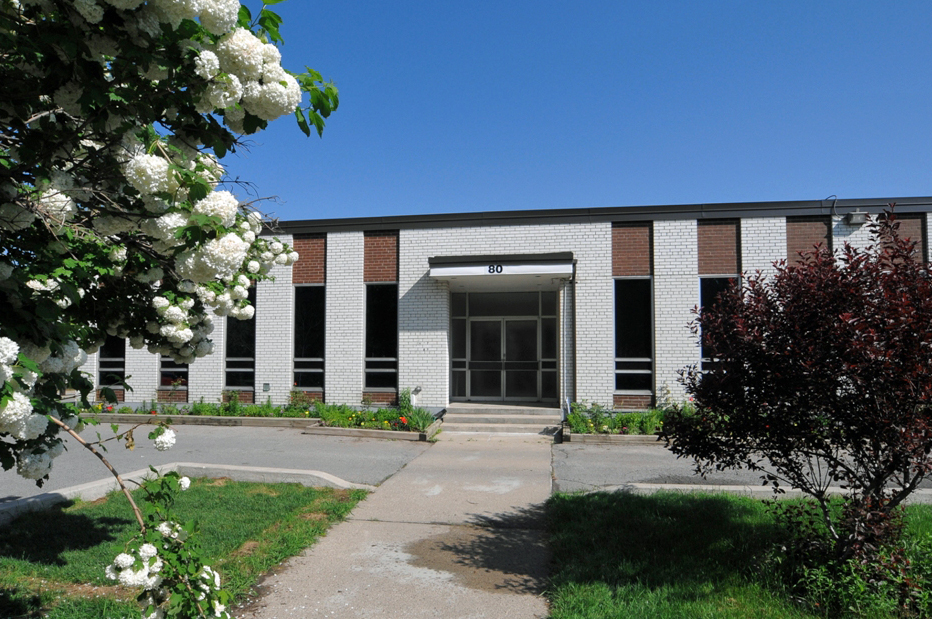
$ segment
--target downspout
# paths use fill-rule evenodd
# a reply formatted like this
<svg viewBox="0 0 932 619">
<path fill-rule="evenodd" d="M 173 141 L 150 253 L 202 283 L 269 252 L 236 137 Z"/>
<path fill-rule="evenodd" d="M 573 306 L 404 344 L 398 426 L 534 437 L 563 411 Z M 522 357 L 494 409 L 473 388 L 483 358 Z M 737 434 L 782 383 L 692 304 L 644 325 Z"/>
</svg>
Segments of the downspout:
<svg viewBox="0 0 932 619">
<path fill-rule="evenodd" d="M 572 308 L 573 348 L 572 352 L 573 364 L 573 388 L 572 401 L 577 402 L 578 378 L 578 368 L 577 357 L 578 339 L 577 326 L 578 322 L 577 309 L 576 270 L 578 265 L 574 259 L 572 277 L 571 281 L 573 290 L 572 301 Z"/>
</svg>

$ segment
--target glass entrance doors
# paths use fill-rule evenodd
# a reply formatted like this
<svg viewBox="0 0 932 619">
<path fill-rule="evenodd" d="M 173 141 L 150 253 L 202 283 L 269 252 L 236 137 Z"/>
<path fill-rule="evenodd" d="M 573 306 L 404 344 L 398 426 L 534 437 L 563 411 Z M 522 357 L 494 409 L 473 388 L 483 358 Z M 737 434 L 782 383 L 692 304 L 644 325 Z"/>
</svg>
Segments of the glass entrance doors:
<svg viewBox="0 0 932 619">
<path fill-rule="evenodd" d="M 496 293 L 457 293 L 454 299 L 451 323 L 451 398 L 461 400 L 496 401 L 548 401 L 557 399 L 556 352 L 556 292 L 535 293 L 502 294 Z M 494 310 L 503 314 L 510 309 L 521 311 L 522 315 L 484 315 Z"/>
</svg>

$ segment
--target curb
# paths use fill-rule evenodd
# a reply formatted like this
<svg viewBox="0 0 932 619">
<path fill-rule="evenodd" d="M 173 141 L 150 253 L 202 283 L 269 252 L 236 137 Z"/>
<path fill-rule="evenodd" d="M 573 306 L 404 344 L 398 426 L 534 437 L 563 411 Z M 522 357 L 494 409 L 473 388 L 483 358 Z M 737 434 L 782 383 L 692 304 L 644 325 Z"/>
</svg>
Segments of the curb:
<svg viewBox="0 0 932 619">
<path fill-rule="evenodd" d="M 173 471 L 188 477 L 227 478 L 237 481 L 273 483 L 298 483 L 310 487 L 331 487 L 341 489 L 361 489 L 374 492 L 376 486 L 349 482 L 322 471 L 195 463 L 177 462 L 154 467 L 160 475 Z M 73 500 L 94 501 L 120 488 L 114 478 L 108 478 L 0 504 L 0 528 L 23 514 L 48 509 L 57 504 Z M 139 483 L 153 473 L 147 467 L 120 476 L 128 486 L 132 482 Z"/>
<path fill-rule="evenodd" d="M 442 420 L 438 419 L 431 424 L 424 432 L 404 432 L 400 431 L 333 427 L 319 426 L 311 426 L 304 428 L 302 434 L 315 435 L 324 435 L 382 439 L 417 441 L 423 442 L 431 440 L 441 429 Z"/>
<path fill-rule="evenodd" d="M 655 444 L 662 443 L 657 435 L 623 435 L 601 434 L 573 434 L 569 430 L 564 428 L 562 432 L 562 442 L 601 444 Z"/>
<path fill-rule="evenodd" d="M 96 418 L 102 422 L 132 424 L 146 424 L 151 420 L 158 421 L 164 419 L 169 419 L 175 425 L 241 426 L 264 427 L 280 427 L 305 428 L 319 426 L 321 422 L 319 418 L 258 417 L 236 417 L 214 416 L 125 414 L 115 413 L 100 413 Z"/>
</svg>

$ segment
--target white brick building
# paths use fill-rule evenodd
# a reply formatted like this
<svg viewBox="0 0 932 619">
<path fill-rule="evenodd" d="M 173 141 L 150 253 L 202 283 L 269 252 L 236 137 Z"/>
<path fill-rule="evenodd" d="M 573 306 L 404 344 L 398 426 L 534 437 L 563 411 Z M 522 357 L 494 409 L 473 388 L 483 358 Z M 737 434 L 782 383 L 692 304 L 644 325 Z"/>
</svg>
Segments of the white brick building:
<svg viewBox="0 0 932 619">
<path fill-rule="evenodd" d="M 219 401 L 227 392 L 238 391 L 241 400 L 284 403 L 294 389 L 334 403 L 395 402 L 399 389 L 413 389 L 421 406 L 444 406 L 452 401 L 560 402 L 585 400 L 622 408 L 645 408 L 663 397 L 681 398 L 677 372 L 686 365 L 701 363 L 701 351 L 688 327 L 694 308 L 742 273 L 772 272 L 774 261 L 792 260 L 818 242 L 838 248 L 845 242 L 862 247 L 869 239 L 866 227 L 852 211 L 875 216 L 895 200 L 903 234 L 917 241 L 926 261 L 932 198 L 851 200 L 554 210 L 282 222 L 275 235 L 294 246 L 302 258 L 292 267 L 275 267 L 275 281 L 259 283 L 255 292 L 256 316 L 242 325 L 222 319 L 214 333 L 215 354 L 187 368 L 112 341 L 88 362 L 100 386 L 121 369 L 133 391 L 126 401 Z"/>
</svg>

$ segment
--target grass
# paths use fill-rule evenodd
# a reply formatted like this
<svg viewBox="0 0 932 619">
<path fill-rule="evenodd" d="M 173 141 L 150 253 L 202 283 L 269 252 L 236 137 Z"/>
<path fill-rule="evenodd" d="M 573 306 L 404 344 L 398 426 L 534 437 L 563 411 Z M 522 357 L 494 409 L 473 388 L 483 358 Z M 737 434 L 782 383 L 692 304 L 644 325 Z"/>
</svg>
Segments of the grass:
<svg viewBox="0 0 932 619">
<path fill-rule="evenodd" d="M 548 501 L 549 536 L 553 560 L 550 596 L 552 619 L 580 619 L 641 617 L 662 618 L 804 618 L 825 616 L 814 606 L 793 602 L 768 565 L 767 557 L 781 537 L 778 528 L 760 500 L 732 495 L 664 492 L 646 496 L 617 493 L 557 494 Z M 907 536 L 932 536 L 932 509 L 928 506 L 909 507 Z"/>
<path fill-rule="evenodd" d="M 137 591 L 115 586 L 102 572 L 138 529 L 127 502 L 117 493 L 103 499 L 27 515 L 12 523 L 0 539 L 0 616 L 59 619 L 139 617 L 134 598 Z M 333 523 L 343 519 L 366 493 L 325 488 L 308 488 L 295 484 L 264 484 L 202 479 L 193 481 L 191 488 L 179 496 L 175 512 L 201 523 L 201 544 L 209 563 L 221 571 L 225 588 L 241 601 L 264 572 L 314 543 Z"/>
</svg>

